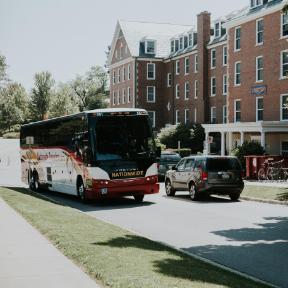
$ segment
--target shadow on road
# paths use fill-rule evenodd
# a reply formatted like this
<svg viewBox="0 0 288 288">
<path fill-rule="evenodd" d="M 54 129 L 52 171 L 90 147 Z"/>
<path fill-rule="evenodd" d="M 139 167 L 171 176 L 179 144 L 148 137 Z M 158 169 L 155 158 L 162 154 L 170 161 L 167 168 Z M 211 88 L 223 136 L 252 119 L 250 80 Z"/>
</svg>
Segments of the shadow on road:
<svg viewBox="0 0 288 288">
<path fill-rule="evenodd" d="M 288 279 L 288 263 L 287 259 L 288 251 L 288 217 L 270 217 L 265 219 L 266 223 L 257 224 L 257 228 L 251 228 L 233 229 L 221 231 L 214 231 L 213 234 L 226 238 L 226 240 L 231 241 L 231 245 L 210 245 L 187 248 L 183 248 L 183 250 L 222 264 L 235 269 L 282 287 L 287 287 Z"/>
<path fill-rule="evenodd" d="M 108 210 L 122 209 L 126 209 L 138 207 L 149 206 L 155 204 L 155 203 L 148 201 L 143 201 L 143 203 L 138 203 L 132 198 L 125 197 L 125 198 L 106 199 L 94 200 L 87 203 L 82 203 L 76 196 L 70 195 L 54 192 L 41 190 L 40 193 L 35 193 L 29 189 L 23 188 L 15 188 L 7 187 L 7 189 L 13 190 L 17 192 L 29 195 L 47 201 L 54 203 L 58 205 L 67 206 L 77 209 L 83 212 L 103 211 Z"/>
</svg>

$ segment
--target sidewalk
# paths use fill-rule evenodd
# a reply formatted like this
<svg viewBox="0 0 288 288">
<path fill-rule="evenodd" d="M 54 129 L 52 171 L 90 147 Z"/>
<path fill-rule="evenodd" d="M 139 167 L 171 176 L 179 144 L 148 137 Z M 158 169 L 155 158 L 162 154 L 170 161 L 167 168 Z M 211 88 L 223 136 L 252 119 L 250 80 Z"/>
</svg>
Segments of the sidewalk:
<svg viewBox="0 0 288 288">
<path fill-rule="evenodd" d="M 284 188 L 288 188 L 288 182 L 281 182 L 273 181 L 275 182 L 268 181 L 264 181 L 250 180 L 246 180 L 244 181 L 245 185 L 252 186 L 258 186 L 271 187 Z"/>
<path fill-rule="evenodd" d="M 0 200 L 0 287 L 11 288 L 63 288 L 74 288 L 78 287 L 85 288 L 95 288 L 100 287 L 79 268 L 61 253 L 44 237 L 1 199 Z"/>
</svg>

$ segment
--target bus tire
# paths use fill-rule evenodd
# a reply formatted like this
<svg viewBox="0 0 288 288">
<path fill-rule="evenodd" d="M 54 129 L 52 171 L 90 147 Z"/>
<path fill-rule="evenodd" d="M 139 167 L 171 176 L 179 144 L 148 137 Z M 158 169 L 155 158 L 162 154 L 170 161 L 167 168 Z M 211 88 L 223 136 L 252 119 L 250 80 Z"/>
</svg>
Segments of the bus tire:
<svg viewBox="0 0 288 288">
<path fill-rule="evenodd" d="M 81 177 L 78 177 L 77 182 L 77 195 L 79 198 L 83 203 L 87 202 L 86 193 L 84 183 Z"/>
<path fill-rule="evenodd" d="M 30 175 L 32 176 L 30 177 L 29 178 L 29 187 L 32 191 L 37 192 L 39 191 L 39 180 L 38 173 L 35 171 L 33 171 Z"/>
<path fill-rule="evenodd" d="M 134 198 L 137 203 L 142 203 L 144 198 L 144 195 L 134 195 Z"/>
</svg>

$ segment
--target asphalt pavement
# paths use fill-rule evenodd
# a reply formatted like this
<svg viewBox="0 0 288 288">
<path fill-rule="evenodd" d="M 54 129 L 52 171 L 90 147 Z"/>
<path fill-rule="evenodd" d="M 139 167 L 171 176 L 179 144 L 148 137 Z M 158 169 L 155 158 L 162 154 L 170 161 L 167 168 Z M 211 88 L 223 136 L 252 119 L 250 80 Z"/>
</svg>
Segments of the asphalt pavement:
<svg viewBox="0 0 288 288">
<path fill-rule="evenodd" d="M 94 202 L 90 204 L 80 203 L 77 198 L 50 192 L 44 194 L 55 200 L 79 210 L 89 215 L 124 228 L 151 239 L 159 241 L 220 264 L 281 287 L 288 287 L 288 206 L 283 206 L 247 201 L 231 202 L 229 199 L 214 197 L 198 202 L 190 201 L 186 193 L 180 193 L 172 198 L 167 198 L 162 184 L 160 194 L 146 196 L 143 204 L 136 204 L 132 198 Z"/>
</svg>

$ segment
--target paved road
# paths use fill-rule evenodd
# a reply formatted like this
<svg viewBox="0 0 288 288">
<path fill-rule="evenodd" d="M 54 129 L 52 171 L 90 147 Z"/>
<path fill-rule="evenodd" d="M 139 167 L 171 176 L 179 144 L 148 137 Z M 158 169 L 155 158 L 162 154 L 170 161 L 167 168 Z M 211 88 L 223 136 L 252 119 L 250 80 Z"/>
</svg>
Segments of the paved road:
<svg viewBox="0 0 288 288">
<path fill-rule="evenodd" d="M 199 202 L 193 202 L 183 193 L 171 199 L 167 198 L 164 194 L 164 188 L 162 184 L 160 195 L 146 196 L 144 204 L 137 204 L 131 199 L 126 199 L 95 203 L 87 205 L 79 203 L 74 197 L 48 193 L 44 194 L 64 204 L 80 210 L 92 216 L 133 231 L 137 233 L 155 240 L 167 243 L 189 252 L 219 263 L 282 287 L 288 287 L 288 207 L 283 206 L 244 201 L 233 203 L 227 199 L 212 197 L 207 200 Z"/>
</svg>

